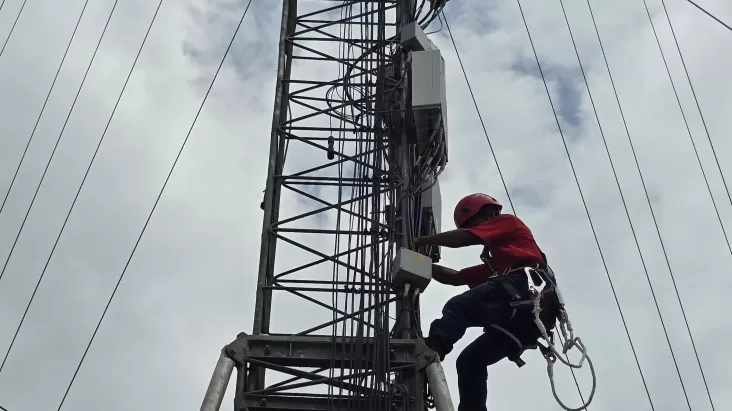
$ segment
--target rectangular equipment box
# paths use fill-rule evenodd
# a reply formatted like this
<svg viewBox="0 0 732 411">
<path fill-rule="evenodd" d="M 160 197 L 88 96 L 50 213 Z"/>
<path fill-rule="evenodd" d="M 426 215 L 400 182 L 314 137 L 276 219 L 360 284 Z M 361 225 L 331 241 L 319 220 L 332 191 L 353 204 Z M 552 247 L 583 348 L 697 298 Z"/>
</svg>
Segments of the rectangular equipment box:
<svg viewBox="0 0 732 411">
<path fill-rule="evenodd" d="M 438 178 L 434 185 L 430 188 L 422 192 L 421 197 L 421 202 L 423 213 L 426 211 L 430 213 L 433 219 L 436 234 L 441 232 L 441 195 L 439 181 Z"/>
<path fill-rule="evenodd" d="M 402 28 L 400 41 L 401 45 L 407 50 L 412 51 L 418 51 L 431 50 L 435 48 L 434 45 L 415 20 Z"/>
<path fill-rule="evenodd" d="M 392 270 L 392 283 L 399 285 L 410 284 L 412 287 L 424 290 L 430 283 L 432 276 L 432 259 L 428 257 L 408 249 L 401 248 L 397 251 Z"/>
<path fill-rule="evenodd" d="M 414 110 L 440 110 L 444 118 L 446 115 L 446 93 L 445 70 L 445 62 L 439 50 L 427 50 L 425 51 L 418 51 L 410 53 L 412 60 L 411 64 L 412 82 L 411 88 L 412 96 L 412 105 Z"/>
<path fill-rule="evenodd" d="M 412 58 L 411 65 L 411 101 L 414 126 L 418 147 L 420 153 L 428 144 L 433 135 L 437 137 L 433 144 L 444 144 L 444 150 L 445 160 L 447 160 L 448 146 L 448 130 L 445 71 L 445 63 L 438 48 L 433 50 L 421 51 L 409 53 Z"/>
</svg>

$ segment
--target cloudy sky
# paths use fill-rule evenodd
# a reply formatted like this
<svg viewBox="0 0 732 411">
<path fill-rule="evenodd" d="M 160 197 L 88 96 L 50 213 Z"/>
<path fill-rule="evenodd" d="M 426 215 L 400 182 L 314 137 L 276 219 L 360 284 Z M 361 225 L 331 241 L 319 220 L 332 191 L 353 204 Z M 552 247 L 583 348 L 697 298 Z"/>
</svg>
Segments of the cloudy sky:
<svg viewBox="0 0 732 411">
<path fill-rule="evenodd" d="M 254 0 L 177 166 L 66 401 L 65 410 L 189 409 L 198 407 L 220 349 L 240 331 L 251 331 L 262 214 L 259 206 L 265 183 L 281 1 Z M 165 0 L 69 221 L 0 378 L 0 405 L 11 411 L 56 409 L 181 145 L 247 2 L 243 0 Z M 445 11 L 518 215 L 529 224 L 560 278 L 573 322 L 595 360 L 599 387 L 590 410 L 651 410 L 528 38 L 515 1 L 452 0 Z M 593 110 L 559 1 L 522 0 L 522 4 L 588 209 L 656 410 L 688 410 L 598 125 L 599 119 L 693 410 L 712 410 L 699 371 L 585 0 L 563 0 L 598 114 Z M 732 324 L 726 316 L 731 256 L 642 0 L 591 1 L 630 134 L 716 409 L 732 409 L 732 360 L 724 341 L 732 335 Z M 97 145 L 158 3 L 150 0 L 120 0 L 0 283 L 0 352 L 5 354 Z M 85 1 L 29 0 L 0 59 L 0 196 L 7 191 Z M 90 0 L 72 45 L 0 219 L 0 262 L 4 264 L 67 116 L 114 0 Z M 732 85 L 725 74 L 732 63 L 732 33 L 681 0 L 665 1 L 725 177 L 732 181 L 732 141 L 729 137 Z M 445 208 L 443 227 L 451 226 L 450 207 L 464 194 L 484 190 L 508 202 L 454 51 L 445 29 L 432 37 L 444 53 L 447 65 L 450 161 L 441 183 Z M 646 0 L 723 223 L 732 231 L 732 209 L 659 0 Z M 489 378 L 489 409 L 556 410 L 540 355 L 531 352 L 523 369 L 507 361 L 492 368 Z M 281 333 L 331 316 L 308 303 L 276 300 L 273 325 Z M 458 289 L 433 284 L 422 301 L 424 328 Z M 479 249 L 445 250 L 443 263 L 457 268 L 476 263 Z M 7 36 L 23 1 L 7 0 L 0 12 L 0 41 Z M 577 389 L 563 368 L 557 380 L 566 403 L 578 404 Z M 722 1 L 698 0 L 721 19 L 732 22 L 732 6 Z M 454 396 L 457 390 L 453 355 L 444 363 Z M 313 160 L 295 150 L 288 160 L 301 165 Z M 303 212 L 308 205 L 288 202 L 284 214 Z M 585 394 L 589 389 L 590 377 L 585 369 L 577 374 Z M 479 333 L 473 329 L 457 347 L 458 351 Z M 306 0 L 301 7 L 308 11 L 319 6 L 318 0 Z M 299 77 L 308 77 L 309 66 L 301 65 Z"/>
</svg>

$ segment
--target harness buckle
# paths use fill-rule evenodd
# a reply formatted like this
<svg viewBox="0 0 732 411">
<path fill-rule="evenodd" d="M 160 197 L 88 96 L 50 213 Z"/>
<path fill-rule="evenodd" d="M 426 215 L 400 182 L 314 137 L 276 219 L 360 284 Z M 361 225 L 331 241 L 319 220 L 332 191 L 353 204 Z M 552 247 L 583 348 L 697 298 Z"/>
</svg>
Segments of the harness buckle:
<svg viewBox="0 0 732 411">
<path fill-rule="evenodd" d="M 543 277 L 539 276 L 542 282 L 538 286 L 534 281 L 531 273 L 535 271 L 535 269 L 531 267 L 524 267 L 524 271 L 527 277 L 529 291 L 533 293 L 536 296 L 540 295 L 543 291 L 546 286 L 546 282 Z"/>
</svg>

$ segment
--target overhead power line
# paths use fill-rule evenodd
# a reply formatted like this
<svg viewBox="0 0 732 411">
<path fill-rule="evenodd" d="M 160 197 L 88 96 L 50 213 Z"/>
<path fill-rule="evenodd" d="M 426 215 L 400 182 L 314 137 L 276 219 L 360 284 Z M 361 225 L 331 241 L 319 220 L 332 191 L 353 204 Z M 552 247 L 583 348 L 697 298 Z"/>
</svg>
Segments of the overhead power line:
<svg viewBox="0 0 732 411">
<path fill-rule="evenodd" d="M 728 186 L 727 181 L 721 167 L 720 162 L 705 119 L 702 111 L 700 105 L 693 83 L 677 38 L 676 33 L 667 8 L 665 0 L 661 0 L 665 15 L 670 27 L 673 38 L 687 79 L 698 111 L 709 143 L 726 192 L 731 205 L 732 205 L 732 194 Z"/>
<path fill-rule="evenodd" d="M 582 74 L 604 146 L 621 199 L 630 227 L 634 240 L 652 296 L 666 339 L 682 388 L 689 410 L 691 406 L 686 389 L 665 324 L 658 303 L 645 260 L 628 207 L 607 142 L 604 132 L 584 68 L 568 18 L 564 5 L 563 0 L 559 0 L 578 63 Z M 624 115 L 622 117 L 641 180 L 643 187 L 653 218 L 658 236 L 671 276 L 673 282 L 675 287 L 675 280 L 665 247 L 645 183 L 625 120 Z M 613 89 L 617 93 L 613 81 L 612 83 Z M 594 14 L 591 14 L 594 22 Z M 606 57 L 603 48 L 603 56 Z M 588 6 L 591 8 L 588 0 Z"/>
<path fill-rule="evenodd" d="M 631 337 L 629 331 L 612 279 L 610 275 L 606 260 L 585 199 L 583 191 L 579 182 L 577 173 L 573 163 L 563 131 L 550 93 L 548 87 L 546 80 L 530 31 L 520 0 L 517 0 L 517 2 L 528 37 L 550 104 L 567 156 L 569 164 L 571 169 L 592 231 L 603 266 L 623 324 L 637 367 L 649 401 L 651 408 L 655 410 L 645 378 Z"/>
<path fill-rule="evenodd" d="M 513 203 L 502 172 L 500 167 L 482 116 L 479 109 L 476 99 L 466 73 L 466 71 L 461 58 L 449 25 L 443 10 L 442 16 L 445 21 L 445 25 L 457 56 L 458 61 L 460 65 L 470 94 L 478 116 L 496 166 L 510 205 L 513 213 L 515 213 L 515 208 Z"/>
<path fill-rule="evenodd" d="M 732 256 L 732 246 L 725 228 L 708 179 L 701 160 L 698 150 L 694 141 L 688 120 L 682 104 L 672 75 L 662 47 L 646 0 L 643 0 L 646 12 L 662 59 L 673 91 L 683 120 L 693 149 L 709 194 L 721 229 L 731 256 Z"/>
<path fill-rule="evenodd" d="M 699 101 L 692 83 L 691 78 L 682 53 L 680 47 L 670 16 L 666 7 L 665 0 L 662 0 L 662 4 L 680 57 L 701 119 L 712 150 L 718 168 L 731 203 L 732 205 L 732 197 L 718 159 L 714 145 L 711 139 L 709 131 L 701 109 Z M 692 345 L 706 391 L 713 411 L 715 410 L 714 403 L 711 394 L 696 347 L 688 321 L 673 274 L 671 273 L 672 282 L 675 290 L 678 301 L 680 305 L 682 314 Z M 720 225 L 724 233 L 724 227 L 720 219 Z M 732 255 L 732 248 L 729 250 Z M 671 269 L 669 263 L 669 271 Z M 668 264 L 668 257 L 666 257 L 667 261 Z"/>
<path fill-rule="evenodd" d="M 75 27 L 68 43 L 49 90 L 36 121 L 23 153 L 17 167 L 2 203 L 0 206 L 0 217 L 1 215 L 10 193 L 13 187 L 19 172 L 24 161 L 30 145 L 33 140 L 36 131 L 40 121 L 45 111 L 46 106 L 53 91 L 57 80 L 77 31 L 88 4 L 88 0 L 84 4 L 84 5 L 78 18 Z"/>
<path fill-rule="evenodd" d="M 597 38 L 599 43 L 609 77 L 614 93 L 629 142 L 630 146 L 646 197 L 651 213 L 652 217 L 665 259 L 682 313 L 685 324 L 692 343 L 692 347 L 695 354 L 705 387 L 713 410 L 715 409 L 698 354 L 680 296 L 670 263 L 668 255 L 666 251 L 652 204 L 649 196 L 631 137 L 622 106 L 611 72 L 609 64 L 599 32 L 591 5 L 589 0 L 587 2 Z"/>
<path fill-rule="evenodd" d="M 669 24 L 675 44 L 681 60 L 684 71 L 686 76 L 698 111 L 708 140 L 717 166 L 731 205 L 732 203 L 732 194 L 729 188 L 724 174 L 721 167 L 713 141 L 712 141 L 708 127 L 705 119 L 694 87 L 682 52 L 667 8 L 665 0 L 661 0 L 666 18 Z M 730 249 L 730 253 L 732 253 L 732 249 Z"/>
<path fill-rule="evenodd" d="M 126 87 L 132 73 L 136 65 L 153 23 L 156 20 L 154 16 L 151 23 L 134 60 L 121 91 L 93 155 L 78 189 L 62 226 L 59 232 L 39 278 L 19 323 L 1 364 L 0 365 L 0 373 L 1 373 L 22 327 L 41 283 L 44 278 L 56 248 L 64 231 L 73 210 L 93 164 L 95 160 L 100 147 L 105 138 L 106 134 Z M 110 19 L 114 9 L 110 14 Z"/>
<path fill-rule="evenodd" d="M 732 27 L 724 22 L 722 21 L 711 13 L 703 8 L 693 1 L 691 0 L 687 0 L 687 1 L 698 9 L 700 10 L 720 24 L 729 30 L 732 31 Z"/>
<path fill-rule="evenodd" d="M 26 222 L 31 211 L 43 182 L 56 152 L 76 103 L 85 83 L 86 79 L 94 61 L 102 41 L 104 37 L 119 0 L 115 0 L 111 11 L 106 22 L 103 30 L 86 70 L 75 97 L 70 108 L 46 166 L 25 215 L 4 265 L 0 274 L 1 280 L 15 249 Z"/>
<path fill-rule="evenodd" d="M 235 40 L 244 19 L 253 1 L 249 0 L 247 5 L 232 36 L 231 40 L 210 83 L 191 125 L 156 199 L 122 271 L 91 337 L 78 364 L 71 380 L 66 390 L 58 409 L 60 411 L 91 346 L 111 304 L 122 280 L 140 243 L 146 229 L 153 215 L 174 170 L 188 141 L 201 112 L 223 65 Z M 163 0 L 160 0 L 153 21 L 159 10 Z"/>
<path fill-rule="evenodd" d="M 11 29 L 8 34 L 1 49 L 0 50 L 0 58 L 4 52 L 7 45 L 13 33 L 19 19 L 24 9 L 27 0 L 24 0 L 11 28 Z M 0 4 L 0 10 L 4 4 L 4 0 L 3 0 L 3 4 Z"/>
</svg>

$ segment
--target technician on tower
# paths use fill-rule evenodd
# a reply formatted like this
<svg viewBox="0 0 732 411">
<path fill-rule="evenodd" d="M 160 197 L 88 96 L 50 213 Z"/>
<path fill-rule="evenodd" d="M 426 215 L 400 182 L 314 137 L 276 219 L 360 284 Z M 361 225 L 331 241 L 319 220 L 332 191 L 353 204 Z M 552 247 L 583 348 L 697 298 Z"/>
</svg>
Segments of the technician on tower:
<svg viewBox="0 0 732 411">
<path fill-rule="evenodd" d="M 454 210 L 455 230 L 415 239 L 415 247 L 440 246 L 454 248 L 483 244 L 482 264 L 457 271 L 433 263 L 433 278 L 440 283 L 457 286 L 468 285 L 469 290 L 450 299 L 442 309 L 442 317 L 432 322 L 428 336 L 425 340 L 426 345 L 437 353 L 442 361 L 469 327 L 484 327 L 484 333 L 464 349 L 456 361 L 460 400 L 459 411 L 472 411 L 487 410 L 487 367 L 506 357 L 522 366 L 520 356 L 524 349 L 537 347 L 537 341 L 541 334 L 534 321 L 527 273 L 531 273 L 536 282 L 545 281 L 547 285 L 542 299 L 541 321 L 549 331 L 554 325 L 560 305 L 555 292 L 555 280 L 547 265 L 545 256 L 536 243 L 530 229 L 516 216 L 501 213 L 502 205 L 494 198 L 485 194 L 473 194 L 461 199 Z M 525 271 L 528 266 L 533 271 Z"/>
</svg>

